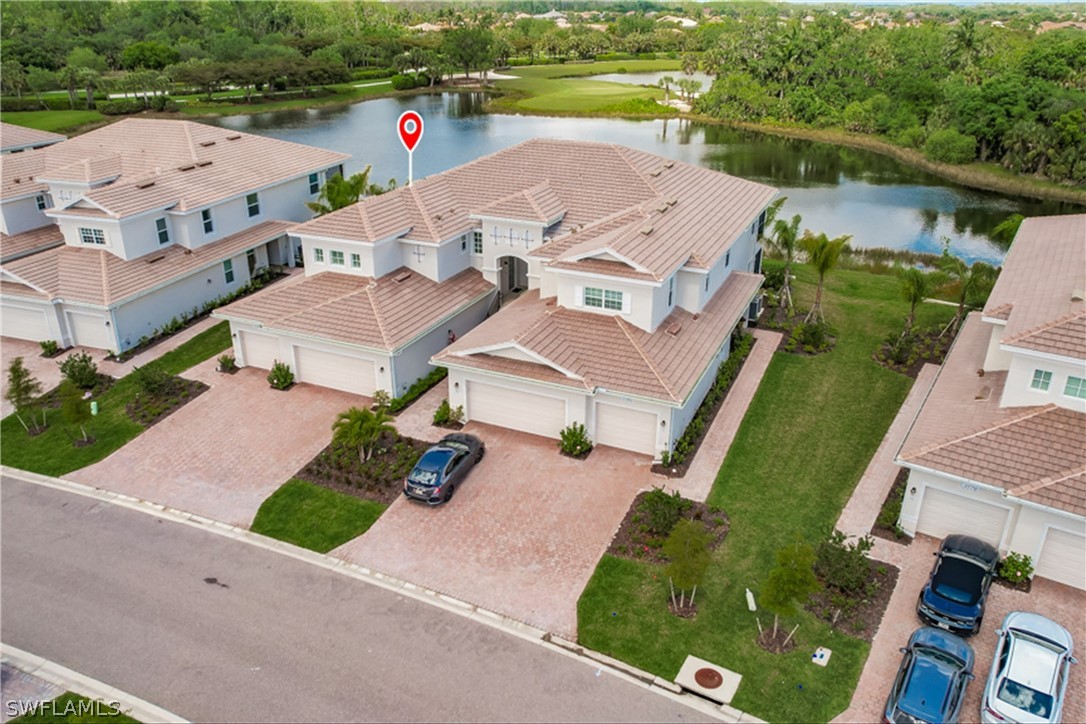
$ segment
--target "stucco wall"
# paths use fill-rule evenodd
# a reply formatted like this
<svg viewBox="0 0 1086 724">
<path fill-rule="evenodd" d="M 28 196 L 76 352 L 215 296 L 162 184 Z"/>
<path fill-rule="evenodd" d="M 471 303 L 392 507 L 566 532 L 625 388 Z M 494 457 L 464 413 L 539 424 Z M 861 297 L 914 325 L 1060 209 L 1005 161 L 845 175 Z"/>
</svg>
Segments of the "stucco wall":
<svg viewBox="0 0 1086 724">
<path fill-rule="evenodd" d="M 423 244 L 413 241 L 404 240 L 400 245 L 401 255 L 400 265 L 434 280 L 438 279 L 438 262 L 439 250 L 436 245 Z"/>
<path fill-rule="evenodd" d="M 1002 537 L 997 545 L 1004 551 L 1015 524 L 1015 514 L 1019 506 L 1010 502 L 1003 497 L 1002 491 L 973 483 L 960 481 L 933 474 L 926 471 L 913 469 L 910 472 L 898 525 L 908 534 L 916 535 L 919 515 L 926 492 L 931 487 L 938 488 L 950 493 L 1010 510 Z M 916 493 L 911 492 L 915 487 Z"/>
<path fill-rule="evenodd" d="M 127 259 L 121 236 L 119 223 L 115 220 L 99 218 L 86 218 L 82 219 L 65 217 L 57 219 L 58 225 L 66 244 L 74 247 L 106 250 L 123 259 Z M 99 229 L 104 232 L 106 244 L 102 245 L 90 244 L 83 244 L 79 232 L 80 228 Z"/>
<path fill-rule="evenodd" d="M 1086 534 L 1086 522 L 1080 517 L 1059 514 L 1021 505 L 1016 525 L 1008 539 L 1007 550 L 1027 554 L 1036 563 L 1040 555 L 1048 530 L 1053 528 L 1073 533 L 1081 536 Z"/>
<path fill-rule="evenodd" d="M 10 236 L 54 223 L 52 219 L 44 215 L 42 211 L 37 208 L 36 195 L 24 198 L 5 200 L 0 205 L 0 231 Z"/>
<path fill-rule="evenodd" d="M 610 316 L 621 315 L 625 320 L 638 327 L 647 331 L 653 331 L 653 304 L 654 290 L 652 286 L 636 284 L 614 278 L 593 277 L 577 274 L 555 272 L 557 278 L 556 287 L 558 304 L 567 308 Z M 584 306 L 582 300 L 584 287 L 592 287 L 621 292 L 629 298 L 626 303 L 628 311 L 611 310 Z"/>
<path fill-rule="evenodd" d="M 1009 369 L 1011 359 L 1011 353 L 1000 349 L 1000 342 L 1005 332 L 1005 324 L 989 324 L 991 333 L 983 365 L 983 369 L 987 371 L 1000 371 Z"/>
<path fill-rule="evenodd" d="M 730 355 L 731 341 L 730 331 L 723 343 L 721 348 L 703 372 L 701 377 L 684 405 L 680 408 L 671 408 L 670 432 L 660 449 L 673 450 L 674 442 L 683 434 L 712 385 L 716 377 L 716 373 L 720 365 Z"/>
<path fill-rule="evenodd" d="M 1001 402 L 1001 407 L 1052 404 L 1086 413 L 1086 400 L 1067 396 L 1064 392 L 1068 376 L 1072 375 L 1086 379 L 1086 363 L 1075 363 L 1068 361 L 1041 358 L 1021 353 L 1012 354 Z M 1047 391 L 1034 390 L 1031 386 L 1035 370 L 1051 371 L 1052 377 Z"/>
</svg>

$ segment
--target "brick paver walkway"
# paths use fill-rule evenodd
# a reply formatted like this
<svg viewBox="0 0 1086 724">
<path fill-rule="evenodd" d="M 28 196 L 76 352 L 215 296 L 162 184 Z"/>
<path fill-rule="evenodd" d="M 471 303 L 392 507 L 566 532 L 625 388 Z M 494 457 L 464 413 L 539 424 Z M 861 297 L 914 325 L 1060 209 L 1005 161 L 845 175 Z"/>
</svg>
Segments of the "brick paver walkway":
<svg viewBox="0 0 1086 724">
<path fill-rule="evenodd" d="M 366 534 L 333 551 L 333 555 L 393 576 L 401 578 L 572 639 L 576 634 L 576 603 L 637 492 L 654 485 L 650 458 L 605 447 L 596 448 L 584 462 L 560 456 L 555 441 L 474 422 L 465 428 L 485 440 L 488 453 L 448 505 L 432 508 L 399 498 Z"/>
<path fill-rule="evenodd" d="M 756 341 L 739 375 L 732 386 L 687 472 L 683 478 L 669 480 L 666 484 L 667 488 L 678 491 L 683 497 L 698 501 L 706 500 L 724 459 L 782 337 L 781 333 L 762 329 L 752 329 Z"/>
<path fill-rule="evenodd" d="M 212 388 L 104 460 L 66 476 L 70 479 L 237 525 L 249 526 L 262 501 L 329 443 L 332 423 L 337 413 L 353 405 L 368 406 L 369 398 L 301 383 L 284 393 L 268 387 L 265 371 L 247 368 L 231 376 L 215 372 L 216 359 L 208 360 L 182 375 L 205 382 Z"/>
</svg>

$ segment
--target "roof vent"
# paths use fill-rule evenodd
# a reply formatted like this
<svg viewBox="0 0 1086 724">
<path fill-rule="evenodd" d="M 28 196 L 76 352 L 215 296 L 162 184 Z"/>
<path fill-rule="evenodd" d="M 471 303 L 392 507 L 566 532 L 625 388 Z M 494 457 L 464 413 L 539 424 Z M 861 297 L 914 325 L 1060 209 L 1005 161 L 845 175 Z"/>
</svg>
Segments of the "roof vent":
<svg viewBox="0 0 1086 724">
<path fill-rule="evenodd" d="M 155 257 L 148 260 L 147 263 L 149 264 L 153 264 L 165 258 L 165 255 L 160 255 Z"/>
<path fill-rule="evenodd" d="M 653 177 L 655 177 L 659 176 L 663 169 L 662 168 L 658 168 L 651 171 L 650 171 L 649 175 Z"/>
<path fill-rule="evenodd" d="M 215 145 L 216 141 L 212 140 L 208 141 L 201 142 L 198 144 L 202 147 L 209 147 Z"/>
<path fill-rule="evenodd" d="M 673 167 L 674 165 L 674 161 L 672 160 L 668 160 L 664 163 L 664 167 L 669 169 Z"/>
<path fill-rule="evenodd" d="M 977 401 L 986 401 L 990 398 L 991 394 L 991 387 L 987 386 L 984 386 L 979 389 L 975 395 L 974 400 Z"/>
<path fill-rule="evenodd" d="M 677 197 L 673 197 L 668 198 L 666 202 L 668 206 L 674 206 L 677 202 L 678 201 Z"/>
<path fill-rule="evenodd" d="M 21 178 L 20 177 L 16 177 L 13 182 L 17 184 L 21 182 Z"/>
<path fill-rule="evenodd" d="M 676 336 L 681 332 L 682 328 L 681 324 L 676 323 L 669 326 L 666 330 L 667 335 Z"/>
<path fill-rule="evenodd" d="M 640 229 L 640 233 L 647 236 L 653 232 L 653 225 L 646 225 Z"/>
<path fill-rule="evenodd" d="M 666 212 L 669 207 L 665 202 L 661 202 L 657 207 L 657 211 L 662 214 L 662 213 Z"/>
<path fill-rule="evenodd" d="M 692 320 L 695 321 L 699 320 L 700 318 L 700 314 L 693 314 L 692 316 Z"/>
<path fill-rule="evenodd" d="M 208 166 L 212 164 L 212 161 L 209 160 L 205 161 L 201 161 L 194 164 L 198 167 L 204 167 Z"/>
<path fill-rule="evenodd" d="M 545 305 L 546 306 L 551 307 L 556 305 L 556 299 L 555 297 L 551 297 L 546 300 Z"/>
<path fill-rule="evenodd" d="M 241 134 L 232 134 L 226 136 L 226 140 L 231 140 L 229 141 L 237 140 L 241 138 Z"/>
<path fill-rule="evenodd" d="M 195 168 L 195 164 L 189 164 L 178 167 L 178 170 L 183 172 L 191 170 Z"/>
<path fill-rule="evenodd" d="M 394 280 L 397 283 L 401 283 L 411 278 L 413 273 L 409 272 L 405 272 L 395 277 Z"/>
<path fill-rule="evenodd" d="M 1071 301 L 1075 302 L 1079 302 L 1083 301 L 1086 296 L 1086 292 L 1082 289 L 1076 289 L 1072 291 L 1071 297 Z"/>
<path fill-rule="evenodd" d="M 153 181 L 148 181 L 136 184 L 136 189 L 144 189 L 149 188 L 155 185 L 155 181 L 151 180 Z"/>
</svg>

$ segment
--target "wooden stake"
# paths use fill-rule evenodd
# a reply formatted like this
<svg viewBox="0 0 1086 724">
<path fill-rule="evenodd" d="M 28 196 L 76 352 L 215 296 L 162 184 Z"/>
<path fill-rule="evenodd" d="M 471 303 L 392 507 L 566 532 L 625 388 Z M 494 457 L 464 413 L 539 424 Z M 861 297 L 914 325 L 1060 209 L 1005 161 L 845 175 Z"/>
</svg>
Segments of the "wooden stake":
<svg viewBox="0 0 1086 724">
<path fill-rule="evenodd" d="M 799 627 L 798 623 L 793 629 L 786 639 L 782 644 L 782 648 L 787 645 L 787 644 L 791 639 Z"/>
</svg>

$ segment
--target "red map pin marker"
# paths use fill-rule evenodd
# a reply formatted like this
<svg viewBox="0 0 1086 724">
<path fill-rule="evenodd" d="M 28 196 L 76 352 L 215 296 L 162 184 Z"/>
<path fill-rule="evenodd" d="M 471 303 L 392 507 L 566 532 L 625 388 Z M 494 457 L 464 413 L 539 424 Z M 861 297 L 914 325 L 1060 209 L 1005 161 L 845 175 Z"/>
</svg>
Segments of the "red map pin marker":
<svg viewBox="0 0 1086 724">
<path fill-rule="evenodd" d="M 416 111 L 405 111 L 399 118 L 397 125 L 398 134 L 403 145 L 408 152 L 412 153 L 418 144 L 423 134 L 423 122 L 421 117 Z"/>
</svg>

